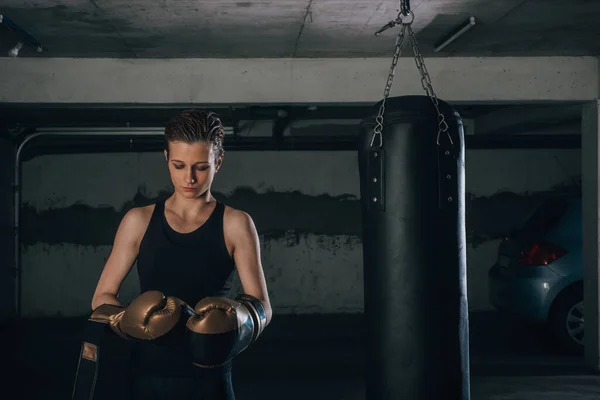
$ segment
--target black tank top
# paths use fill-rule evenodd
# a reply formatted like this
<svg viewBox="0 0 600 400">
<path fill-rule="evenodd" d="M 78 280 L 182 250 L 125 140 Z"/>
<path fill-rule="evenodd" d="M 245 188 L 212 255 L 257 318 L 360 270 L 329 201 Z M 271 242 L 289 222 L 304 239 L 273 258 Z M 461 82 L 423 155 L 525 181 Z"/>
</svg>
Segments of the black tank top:
<svg viewBox="0 0 600 400">
<path fill-rule="evenodd" d="M 202 298 L 210 296 L 227 296 L 231 287 L 231 282 L 235 265 L 232 258 L 229 254 L 225 243 L 223 227 L 224 203 L 217 202 L 215 208 L 203 225 L 189 233 L 180 233 L 172 229 L 165 217 L 164 200 L 156 203 L 151 219 L 140 245 L 137 262 L 137 268 L 141 292 L 157 290 L 168 296 L 174 296 L 184 301 L 193 308 Z M 213 375 L 220 372 L 227 372 L 230 368 L 230 363 L 218 369 L 205 369 L 192 366 L 187 348 L 183 342 L 180 346 L 158 346 L 151 343 L 136 344 L 134 352 L 134 367 L 139 371 L 164 375 Z"/>
</svg>

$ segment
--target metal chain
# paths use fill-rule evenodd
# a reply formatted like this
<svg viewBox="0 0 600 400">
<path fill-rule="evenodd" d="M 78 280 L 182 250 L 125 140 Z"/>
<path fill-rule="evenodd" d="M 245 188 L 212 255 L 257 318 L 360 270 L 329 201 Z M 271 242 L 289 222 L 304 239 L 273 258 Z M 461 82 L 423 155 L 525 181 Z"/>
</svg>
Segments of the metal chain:
<svg viewBox="0 0 600 400">
<path fill-rule="evenodd" d="M 376 120 L 376 124 L 370 145 L 372 148 L 377 137 L 378 141 L 378 147 L 382 147 L 383 143 L 383 138 L 382 134 L 384 119 L 385 105 L 390 93 L 395 74 L 395 70 L 400 56 L 402 52 L 405 38 L 407 32 L 413 51 L 415 62 L 418 70 L 421 76 L 421 84 L 426 93 L 431 100 L 435 108 L 438 115 L 438 132 L 436 142 L 438 146 L 441 133 L 446 132 L 451 144 L 454 144 L 448 130 L 448 125 L 439 109 L 439 103 L 431 82 L 424 60 L 419 50 L 417 40 L 411 25 L 414 20 L 414 14 L 409 9 L 408 14 L 403 14 L 403 7 L 396 18 L 378 30 L 375 34 L 378 35 L 384 31 L 401 23 L 402 28 L 396 39 L 395 49 L 389 74 L 384 90 L 384 96 L 380 106 Z M 408 22 L 402 19 L 411 16 Z"/>
<path fill-rule="evenodd" d="M 379 143 L 378 147 L 382 147 L 383 143 L 382 133 L 383 127 L 385 107 L 386 101 L 389 96 L 395 75 L 395 70 L 400 56 L 402 52 L 406 29 L 408 25 L 404 24 L 403 23 L 401 31 L 397 36 L 394 55 L 384 90 L 384 95 L 376 119 L 376 125 L 374 130 L 374 134 L 371 140 L 370 147 L 373 147 L 376 137 L 378 137 Z"/>
<path fill-rule="evenodd" d="M 439 102 L 432 85 L 430 76 L 427 69 L 423 58 L 419 50 L 416 36 L 410 25 L 408 28 L 409 40 L 412 46 L 416 65 L 421 77 L 421 83 L 423 88 L 432 101 L 438 115 L 438 133 L 436 142 L 439 147 L 439 140 L 441 132 L 446 132 L 451 144 L 454 144 L 448 130 L 448 125 L 439 109 Z"/>
<path fill-rule="evenodd" d="M 408 0 L 399 0 L 399 6 L 400 12 L 404 15 L 408 15 L 410 11 L 410 1 Z"/>
</svg>

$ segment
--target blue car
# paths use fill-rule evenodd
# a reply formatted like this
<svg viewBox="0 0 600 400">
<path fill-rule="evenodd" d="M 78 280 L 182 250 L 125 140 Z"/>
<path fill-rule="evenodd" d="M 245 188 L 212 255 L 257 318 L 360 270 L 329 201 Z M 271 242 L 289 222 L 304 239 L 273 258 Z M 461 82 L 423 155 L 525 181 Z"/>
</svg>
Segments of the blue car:
<svg viewBox="0 0 600 400">
<path fill-rule="evenodd" d="M 581 197 L 568 197 L 553 197 L 544 201 L 538 206 L 522 227 L 501 242 L 496 263 L 488 273 L 490 301 L 493 307 L 512 316 L 546 324 L 562 349 L 573 355 L 581 355 L 583 351 L 584 317 L 583 312 L 582 224 Z"/>
</svg>

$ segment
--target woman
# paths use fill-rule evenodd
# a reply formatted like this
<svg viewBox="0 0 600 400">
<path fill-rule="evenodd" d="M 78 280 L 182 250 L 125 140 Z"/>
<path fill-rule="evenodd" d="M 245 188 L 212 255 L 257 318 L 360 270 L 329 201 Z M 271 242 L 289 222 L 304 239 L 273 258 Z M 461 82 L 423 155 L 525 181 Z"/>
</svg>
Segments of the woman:
<svg viewBox="0 0 600 400">
<path fill-rule="evenodd" d="M 259 240 L 252 218 L 246 213 L 217 202 L 211 193 L 211 185 L 223 161 L 224 130 L 219 118 L 215 113 L 198 110 L 186 110 L 168 123 L 165 129 L 165 148 L 164 153 L 175 192 L 167 199 L 145 207 L 132 208 L 124 217 L 117 231 L 113 248 L 98 282 L 91 305 L 93 309 L 103 304 L 122 305 L 118 297 L 119 288 L 136 260 L 141 292 L 156 290 L 183 300 L 192 307 L 202 298 L 210 296 L 226 296 L 229 290 L 232 274 L 236 268 L 244 291 L 260 300 L 266 310 L 266 325 L 271 321 L 272 312 L 261 262 Z M 230 362 L 218 368 L 199 368 L 192 365 L 190 356 L 183 345 L 179 348 L 154 345 L 150 343 L 136 343 L 133 360 L 133 397 L 143 399 L 175 399 L 234 400 Z"/>
</svg>

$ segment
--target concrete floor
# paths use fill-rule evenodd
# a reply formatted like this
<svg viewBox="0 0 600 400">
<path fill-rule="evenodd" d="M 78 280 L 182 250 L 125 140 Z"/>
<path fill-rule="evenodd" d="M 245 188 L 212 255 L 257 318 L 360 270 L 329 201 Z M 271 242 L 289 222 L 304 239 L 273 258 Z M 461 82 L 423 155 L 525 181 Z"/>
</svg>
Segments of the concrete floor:
<svg viewBox="0 0 600 400">
<path fill-rule="evenodd" d="M 317 400 L 324 399 L 364 400 L 364 346 L 362 340 L 362 315 L 330 315 L 326 316 L 276 316 L 260 341 L 237 358 L 234 365 L 233 379 L 238 400 L 255 399 Z M 600 399 L 600 377 L 582 367 L 582 359 L 559 355 L 539 329 L 508 320 L 494 313 L 471 313 L 471 400 L 575 400 Z M 0 398 L 15 399 L 69 399 L 79 348 L 81 320 L 54 320 L 23 320 L 2 327 L 0 334 L 3 348 L 3 362 L 8 355 L 9 363 L 3 364 L 10 367 L 2 373 L 2 389 L 7 395 L 0 394 Z M 116 367 L 120 365 L 117 354 Z"/>
</svg>

